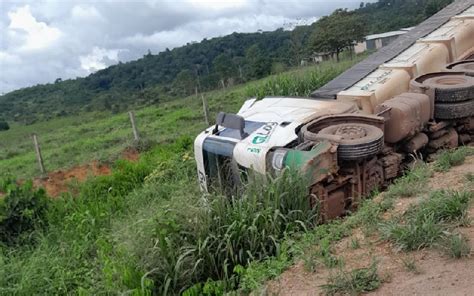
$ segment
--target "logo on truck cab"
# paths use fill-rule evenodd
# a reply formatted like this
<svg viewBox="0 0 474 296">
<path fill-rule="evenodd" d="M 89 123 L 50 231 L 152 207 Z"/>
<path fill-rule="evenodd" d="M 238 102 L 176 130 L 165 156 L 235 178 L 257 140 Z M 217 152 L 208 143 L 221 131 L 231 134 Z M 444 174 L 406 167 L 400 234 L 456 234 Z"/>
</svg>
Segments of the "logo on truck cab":
<svg viewBox="0 0 474 296">
<path fill-rule="evenodd" d="M 275 127 L 279 124 L 276 122 L 267 122 L 263 127 L 259 129 L 259 131 L 255 133 L 254 137 L 252 139 L 252 144 L 256 144 L 256 145 L 268 142 L 269 139 L 274 131 Z"/>
</svg>

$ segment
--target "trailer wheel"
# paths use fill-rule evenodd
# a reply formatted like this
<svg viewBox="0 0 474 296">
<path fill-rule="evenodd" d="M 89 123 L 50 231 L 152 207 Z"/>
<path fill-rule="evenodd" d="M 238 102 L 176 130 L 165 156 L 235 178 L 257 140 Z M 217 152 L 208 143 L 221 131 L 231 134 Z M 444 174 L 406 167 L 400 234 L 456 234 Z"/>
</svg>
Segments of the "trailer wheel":
<svg viewBox="0 0 474 296">
<path fill-rule="evenodd" d="M 340 136 L 338 151 L 338 157 L 343 160 L 356 160 L 365 158 L 377 154 L 382 150 L 384 142 L 382 130 L 374 126 L 360 123 L 345 123 L 327 127 L 318 132 L 319 135 Z"/>
<path fill-rule="evenodd" d="M 440 76 L 429 78 L 423 81 L 424 86 L 435 90 L 435 102 L 460 102 L 469 100 L 474 98 L 474 78 L 469 76 L 459 75 L 440 75 Z"/>
<path fill-rule="evenodd" d="M 470 100 L 465 102 L 453 103 L 441 103 L 435 104 L 434 117 L 438 119 L 445 119 L 443 120 L 454 119 L 464 118 L 474 116 L 474 100 Z"/>
</svg>

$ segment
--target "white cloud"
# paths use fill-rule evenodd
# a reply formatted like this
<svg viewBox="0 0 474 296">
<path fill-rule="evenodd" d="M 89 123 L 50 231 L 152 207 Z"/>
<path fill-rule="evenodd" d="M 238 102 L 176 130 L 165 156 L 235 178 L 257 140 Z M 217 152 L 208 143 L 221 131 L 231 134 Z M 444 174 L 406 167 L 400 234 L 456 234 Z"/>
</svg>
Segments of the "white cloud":
<svg viewBox="0 0 474 296">
<path fill-rule="evenodd" d="M 117 49 L 109 50 L 102 48 L 94 47 L 91 53 L 84 56 L 80 56 L 79 61 L 80 59 L 81 67 L 82 69 L 88 72 L 94 72 L 106 68 L 108 65 L 106 59 L 116 62 L 118 61 L 118 54 L 120 50 Z"/>
<path fill-rule="evenodd" d="M 337 7 L 357 7 L 361 0 L 337 0 L 333 1 L 313 0 L 100 0 L 0 0 L 0 93 L 35 84 L 52 82 L 58 78 L 66 79 L 83 76 L 121 61 L 128 61 L 142 57 L 149 49 L 155 54 L 165 49 L 183 45 L 189 42 L 225 35 L 234 32 L 254 32 L 258 30 L 271 30 L 297 23 L 303 23 L 329 13 Z"/>
<path fill-rule="evenodd" d="M 75 6 L 74 6 L 71 12 L 71 14 L 72 18 L 77 20 L 84 21 L 94 21 L 98 20 L 100 21 L 104 21 L 103 17 L 95 7 L 88 5 L 89 6 L 77 5 Z"/>
<path fill-rule="evenodd" d="M 15 37 L 17 32 L 25 38 L 25 42 L 21 49 L 26 50 L 34 50 L 48 47 L 61 36 L 61 32 L 59 29 L 49 26 L 43 22 L 38 22 L 31 13 L 29 5 L 26 5 L 8 13 L 8 16 L 10 20 L 9 29 L 12 30 L 11 35 Z"/>
</svg>

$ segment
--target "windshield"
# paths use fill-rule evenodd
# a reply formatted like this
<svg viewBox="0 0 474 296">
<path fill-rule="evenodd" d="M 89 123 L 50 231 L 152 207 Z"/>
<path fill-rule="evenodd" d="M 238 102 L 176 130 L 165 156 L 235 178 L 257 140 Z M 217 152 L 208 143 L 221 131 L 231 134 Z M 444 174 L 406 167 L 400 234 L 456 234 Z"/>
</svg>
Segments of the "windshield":
<svg viewBox="0 0 474 296">
<path fill-rule="evenodd" d="M 232 194 L 239 183 L 239 166 L 233 160 L 233 150 L 236 143 L 222 139 L 214 138 L 207 138 L 203 144 L 203 155 L 205 171 L 207 178 L 207 187 L 212 190 L 219 189 L 223 190 L 227 194 Z"/>
</svg>

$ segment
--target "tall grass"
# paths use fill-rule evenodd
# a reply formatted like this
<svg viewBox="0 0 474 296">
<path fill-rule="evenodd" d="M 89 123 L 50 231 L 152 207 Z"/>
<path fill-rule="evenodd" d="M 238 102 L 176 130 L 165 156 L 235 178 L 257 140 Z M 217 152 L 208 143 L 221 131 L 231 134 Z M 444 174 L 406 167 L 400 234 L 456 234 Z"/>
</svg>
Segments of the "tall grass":
<svg viewBox="0 0 474 296">
<path fill-rule="evenodd" d="M 255 260 L 260 260 L 279 253 L 282 240 L 288 235 L 305 230 L 317 221 L 316 210 L 310 206 L 306 184 L 298 174 L 286 172 L 275 179 L 268 177 L 262 179 L 257 177 L 246 185 L 241 196 L 235 197 L 212 195 L 201 197 L 192 196 L 175 197 L 171 206 L 163 208 L 157 215 L 119 232 L 130 236 L 120 235 L 117 239 L 128 243 L 127 252 L 139 258 L 140 266 L 147 271 L 147 278 L 154 281 L 157 294 L 180 293 L 198 283 L 213 280 L 223 280 L 228 288 L 234 287 L 238 276 L 234 271 L 237 266 L 245 266 Z"/>
<path fill-rule="evenodd" d="M 307 69 L 303 71 L 286 73 L 275 75 L 269 78 L 262 84 L 258 85 L 248 86 L 246 90 L 246 95 L 249 97 L 253 97 L 262 98 L 266 96 L 292 96 L 307 97 L 315 90 L 319 88 L 334 78 L 345 70 L 355 62 L 353 61 L 344 61 L 340 63 L 326 62 L 318 66 Z"/>
</svg>

